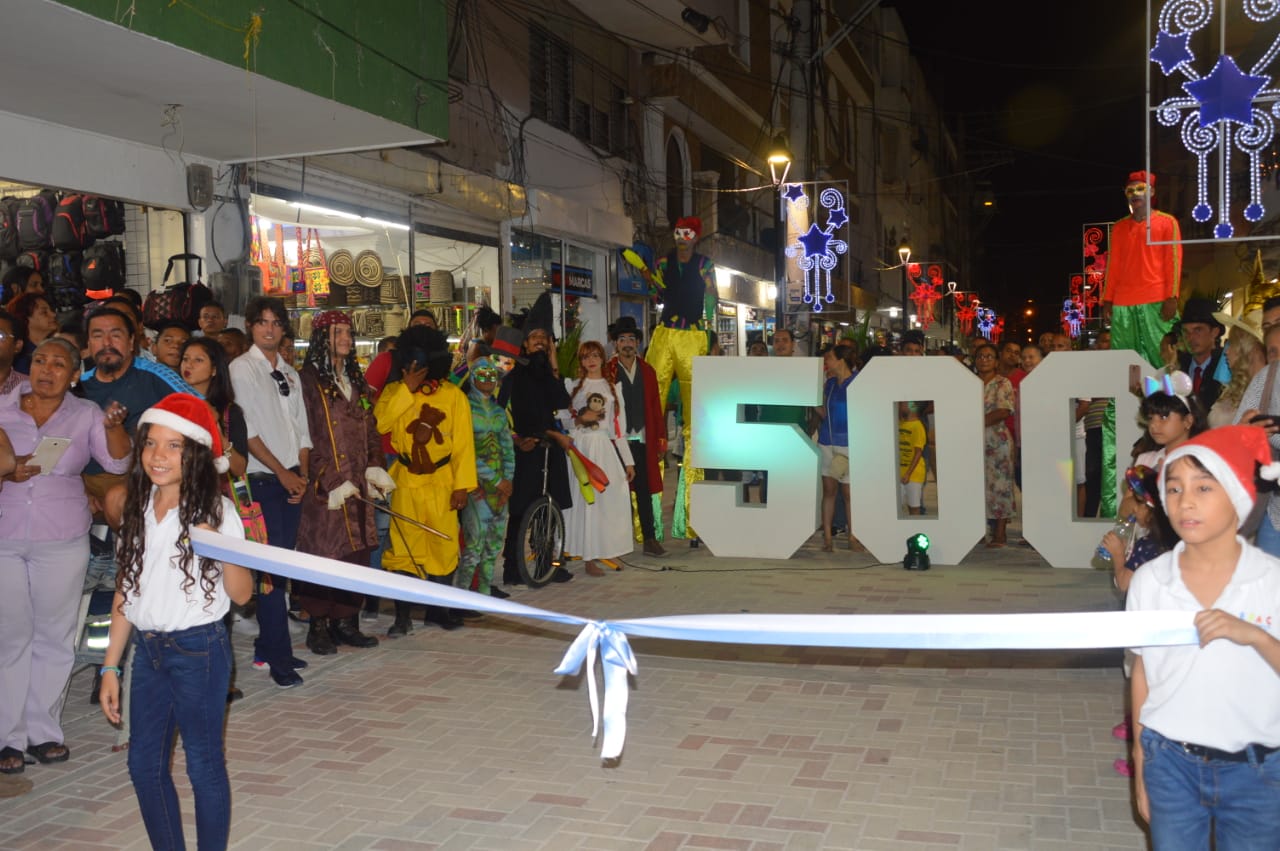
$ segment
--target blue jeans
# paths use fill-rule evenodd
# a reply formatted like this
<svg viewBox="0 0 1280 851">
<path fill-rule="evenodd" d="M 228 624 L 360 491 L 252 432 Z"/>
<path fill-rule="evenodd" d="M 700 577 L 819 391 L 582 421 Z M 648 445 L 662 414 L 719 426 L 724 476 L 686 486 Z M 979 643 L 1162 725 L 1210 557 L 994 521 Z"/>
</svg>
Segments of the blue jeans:
<svg viewBox="0 0 1280 851">
<path fill-rule="evenodd" d="M 285 579 L 276 577 L 270 594 L 258 596 L 256 614 L 259 626 L 259 634 L 255 641 L 255 656 L 268 664 L 275 671 L 292 671 L 292 644 L 288 624 Z M 289 494 L 274 476 L 253 475 L 251 479 L 253 494 L 261 506 L 270 546 L 291 550 L 295 549 L 302 505 L 288 503 Z"/>
<path fill-rule="evenodd" d="M 1280 557 L 1280 532 L 1273 525 L 1268 514 L 1264 513 L 1257 532 L 1256 546 L 1271 556 Z"/>
<path fill-rule="evenodd" d="M 230 646 L 225 626 L 219 621 L 171 633 L 136 631 L 131 693 L 128 697 L 131 731 L 127 764 L 150 842 L 155 849 L 185 849 L 182 822 L 171 770 L 175 731 L 180 731 L 189 778 L 195 798 L 198 849 L 226 849 L 230 826 L 230 786 L 225 762 L 223 731 L 231 663 Z"/>
<path fill-rule="evenodd" d="M 1181 746 L 1146 727 L 1141 737 L 1144 760 L 1143 777 L 1150 805 L 1152 845 L 1155 851 L 1178 849 L 1201 851 L 1210 847 L 1211 828 L 1219 851 L 1242 851 L 1246 849 L 1273 851 L 1280 847 L 1280 752 L 1273 753 L 1260 762 L 1251 751 L 1248 761 L 1205 760 L 1185 752 Z"/>
</svg>

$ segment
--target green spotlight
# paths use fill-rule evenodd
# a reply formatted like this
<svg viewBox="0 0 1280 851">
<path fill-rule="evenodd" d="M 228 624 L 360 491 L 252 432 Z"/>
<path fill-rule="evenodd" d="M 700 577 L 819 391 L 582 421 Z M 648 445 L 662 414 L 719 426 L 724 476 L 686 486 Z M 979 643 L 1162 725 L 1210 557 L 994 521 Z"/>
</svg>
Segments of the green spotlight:
<svg viewBox="0 0 1280 851">
<path fill-rule="evenodd" d="M 907 552 L 903 562 L 904 569 L 921 571 L 930 569 L 930 561 L 927 554 L 930 544 L 928 536 L 922 533 L 918 533 L 909 537 L 906 542 Z"/>
</svg>

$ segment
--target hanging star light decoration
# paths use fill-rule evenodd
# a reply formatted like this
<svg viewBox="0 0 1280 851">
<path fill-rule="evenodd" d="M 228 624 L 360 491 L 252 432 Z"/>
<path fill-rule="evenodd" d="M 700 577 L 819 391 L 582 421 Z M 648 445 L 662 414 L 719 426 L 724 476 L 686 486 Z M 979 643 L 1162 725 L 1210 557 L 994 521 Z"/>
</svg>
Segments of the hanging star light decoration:
<svg viewBox="0 0 1280 851">
<path fill-rule="evenodd" d="M 1265 214 L 1261 186 L 1262 153 L 1271 146 L 1275 136 L 1275 120 L 1280 117 L 1280 91 L 1272 86 L 1272 78 L 1265 72 L 1280 53 L 1280 35 L 1274 36 L 1258 61 L 1247 72 L 1241 69 L 1235 57 L 1225 54 L 1218 55 L 1210 72 L 1203 75 L 1195 69 L 1195 56 L 1189 44 L 1193 35 L 1213 23 L 1213 5 L 1207 0 L 1167 0 L 1160 9 L 1156 40 L 1148 55 L 1165 77 L 1182 74 L 1184 95 L 1169 96 L 1155 107 L 1156 120 L 1165 127 L 1179 126 L 1182 145 L 1196 157 L 1197 199 L 1191 213 L 1196 222 L 1206 223 L 1217 217 L 1213 232 L 1216 239 L 1229 239 L 1235 234 L 1230 218 L 1237 180 L 1230 163 L 1237 154 L 1245 156 L 1248 170 L 1248 201 L 1241 213 L 1248 222 L 1259 222 Z M 1264 23 L 1280 15 L 1280 4 L 1271 0 L 1241 0 L 1245 15 L 1256 23 Z M 1211 177 L 1217 182 L 1217 198 L 1211 201 L 1210 188 Z M 1218 153 L 1218 164 L 1210 162 L 1213 153 Z"/>
<path fill-rule="evenodd" d="M 827 212 L 827 220 L 821 228 L 816 220 L 812 222 L 807 230 L 785 249 L 786 256 L 797 259 L 797 264 L 804 274 L 803 302 L 816 313 L 822 312 L 826 304 L 836 301 L 832 286 L 832 271 L 838 265 L 839 256 L 847 252 L 849 244 L 836 233 L 847 225 L 849 218 L 845 210 L 845 196 L 839 189 L 829 186 L 819 192 L 819 203 Z M 796 208 L 808 207 L 809 200 L 803 184 L 787 184 L 783 191 L 783 197 Z"/>
</svg>

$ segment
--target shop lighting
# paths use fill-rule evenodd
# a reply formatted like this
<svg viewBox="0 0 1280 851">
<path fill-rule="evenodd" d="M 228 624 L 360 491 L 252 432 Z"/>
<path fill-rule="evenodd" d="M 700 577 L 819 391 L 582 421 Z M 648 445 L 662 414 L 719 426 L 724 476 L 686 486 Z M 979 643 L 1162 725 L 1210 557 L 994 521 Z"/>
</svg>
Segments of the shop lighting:
<svg viewBox="0 0 1280 851">
<path fill-rule="evenodd" d="M 769 284 L 767 288 L 767 299 L 771 302 L 777 301 L 778 289 L 775 284 Z"/>
<path fill-rule="evenodd" d="M 290 206 L 301 210 L 351 221 L 358 221 L 372 226 L 407 231 L 409 230 L 409 225 L 401 223 L 389 221 L 373 217 L 363 216 L 303 202 L 290 202 Z"/>
</svg>

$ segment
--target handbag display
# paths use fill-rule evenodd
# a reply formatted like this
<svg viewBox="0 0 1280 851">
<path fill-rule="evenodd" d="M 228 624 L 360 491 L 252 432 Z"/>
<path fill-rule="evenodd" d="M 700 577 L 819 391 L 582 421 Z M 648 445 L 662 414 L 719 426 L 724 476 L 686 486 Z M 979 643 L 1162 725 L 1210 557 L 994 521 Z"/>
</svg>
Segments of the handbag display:
<svg viewBox="0 0 1280 851">
<path fill-rule="evenodd" d="M 199 280 L 203 272 L 203 259 L 200 255 L 185 253 L 173 255 L 169 258 L 161 289 L 149 292 L 143 304 L 143 322 L 146 327 L 156 331 L 164 322 L 175 321 L 180 322 L 190 331 L 198 330 L 199 311 L 213 300 L 212 291 Z M 179 283 L 165 288 L 176 262 L 194 260 L 198 262 L 197 279 L 194 283 Z"/>
<path fill-rule="evenodd" d="M 267 545 L 267 530 L 264 517 L 260 503 L 253 500 L 249 481 L 247 477 L 236 480 L 229 473 L 227 477 L 230 486 L 231 496 L 244 527 L 246 540 Z"/>
</svg>

